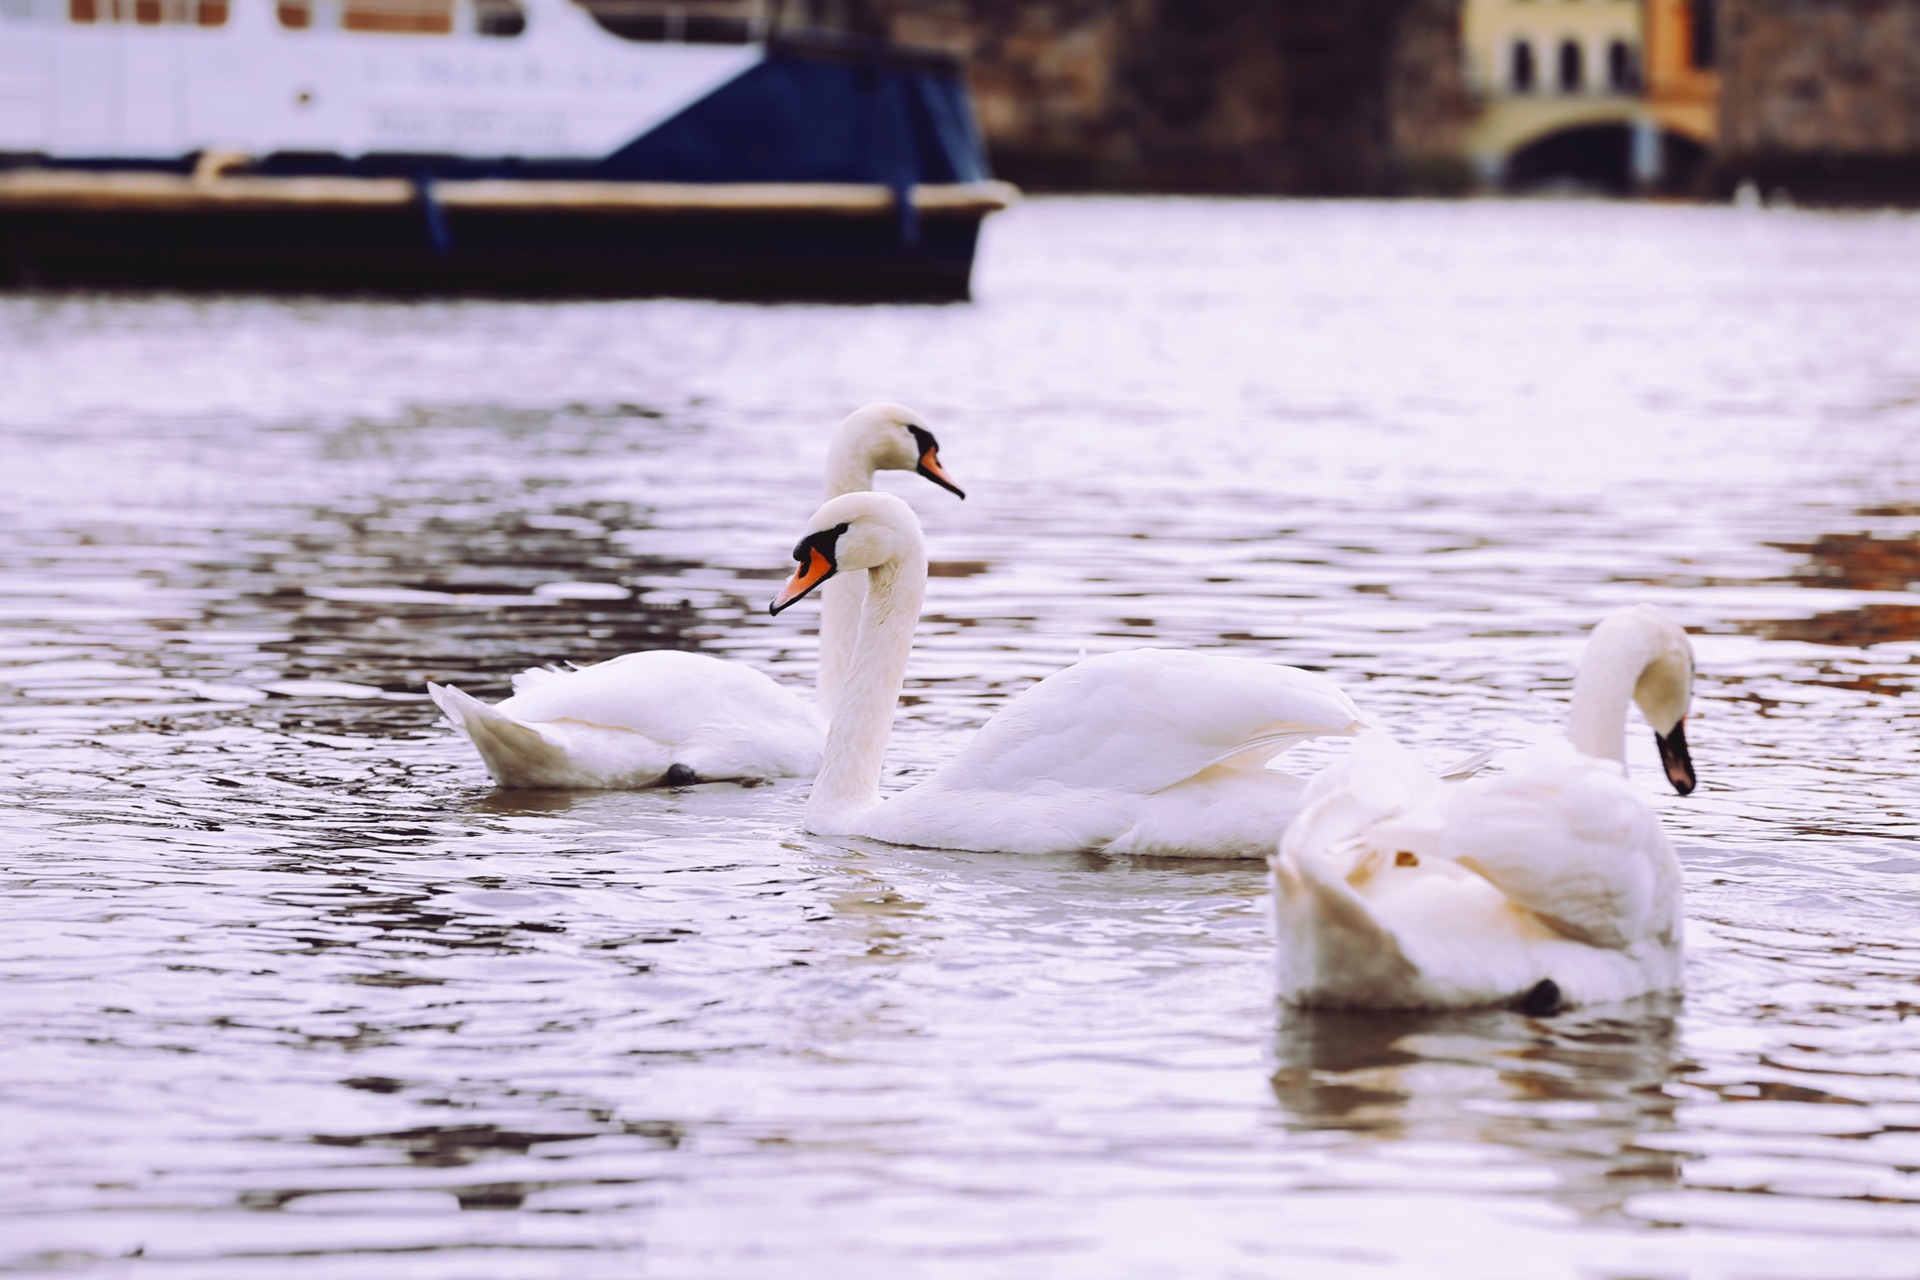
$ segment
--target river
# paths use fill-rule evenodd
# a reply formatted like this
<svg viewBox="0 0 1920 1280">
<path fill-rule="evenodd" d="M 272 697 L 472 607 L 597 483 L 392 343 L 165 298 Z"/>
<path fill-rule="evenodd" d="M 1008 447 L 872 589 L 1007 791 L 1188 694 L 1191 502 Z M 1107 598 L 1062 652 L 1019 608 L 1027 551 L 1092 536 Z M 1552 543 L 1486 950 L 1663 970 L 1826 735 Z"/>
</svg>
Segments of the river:
<svg viewBox="0 0 1920 1280">
<path fill-rule="evenodd" d="M 1357 203 L 1032 199 L 988 226 L 972 304 L 918 307 L 343 300 L 26 293 L 0 296 L 0 1270 L 137 1278 L 939 1276 L 1920 1277 L 1920 217 L 1577 202 Z M 1149 643 L 1216 648 L 1319 668 L 1434 763 L 1559 723 L 1585 630 L 1619 604 L 1652 600 L 1693 630 L 1701 674 L 1688 730 L 1701 789 L 1672 795 L 1636 720 L 1629 761 L 1685 864 L 1689 955 L 1685 998 L 1553 1017 L 1300 1015 L 1275 1004 L 1261 865 L 922 852 L 798 834 L 804 784 L 585 795 L 498 794 L 422 693 L 433 678 L 493 699 L 520 668 L 668 644 L 739 658 L 802 686 L 812 677 L 814 605 L 765 614 L 816 497 L 826 436 L 849 409 L 884 397 L 924 412 L 966 502 L 904 474 L 881 479 L 923 513 L 935 567 L 888 772 L 923 773 L 1015 691 L 1082 654 Z"/>
</svg>

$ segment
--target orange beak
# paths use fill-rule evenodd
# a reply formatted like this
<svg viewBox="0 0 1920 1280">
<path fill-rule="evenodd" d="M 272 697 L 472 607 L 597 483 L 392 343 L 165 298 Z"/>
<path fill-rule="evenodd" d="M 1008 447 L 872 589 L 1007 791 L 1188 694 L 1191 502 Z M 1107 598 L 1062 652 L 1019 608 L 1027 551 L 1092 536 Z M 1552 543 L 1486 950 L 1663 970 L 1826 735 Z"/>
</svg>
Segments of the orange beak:
<svg viewBox="0 0 1920 1280">
<path fill-rule="evenodd" d="M 770 605 L 770 613 L 776 615 L 801 598 L 834 573 L 834 565 L 818 548 L 808 547 L 808 559 L 786 582 Z"/>
<path fill-rule="evenodd" d="M 945 472 L 938 457 L 937 446 L 927 449 L 920 459 L 917 470 L 922 475 L 964 499 L 966 495 L 963 489 Z"/>
</svg>

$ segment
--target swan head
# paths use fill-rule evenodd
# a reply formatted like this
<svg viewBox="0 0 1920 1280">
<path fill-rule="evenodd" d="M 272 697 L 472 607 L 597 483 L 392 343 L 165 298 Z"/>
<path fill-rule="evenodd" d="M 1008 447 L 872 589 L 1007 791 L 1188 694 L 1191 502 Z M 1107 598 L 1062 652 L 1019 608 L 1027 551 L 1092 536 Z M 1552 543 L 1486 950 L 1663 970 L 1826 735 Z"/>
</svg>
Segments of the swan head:
<svg viewBox="0 0 1920 1280">
<path fill-rule="evenodd" d="M 894 495 L 859 491 L 831 499 L 815 512 L 793 552 L 796 568 L 771 603 L 769 612 L 776 615 L 837 574 L 881 567 L 899 561 L 921 545 L 921 529 L 911 507 Z"/>
<path fill-rule="evenodd" d="M 877 470 L 913 471 L 963 499 L 966 492 L 950 477 L 939 459 L 939 444 L 923 418 L 913 410 L 895 403 L 875 402 L 856 410 L 839 425 L 830 452 L 829 471 L 861 470 L 869 477 Z"/>
<path fill-rule="evenodd" d="M 1685 719 L 1689 711 L 1695 659 L 1686 632 L 1665 613 L 1651 605 L 1639 604 L 1619 611 L 1602 621 L 1593 632 L 1588 652 L 1615 650 L 1633 654 L 1641 664 L 1633 676 L 1632 697 L 1654 732 L 1665 774 L 1679 795 L 1688 794 L 1698 785 L 1684 733 Z"/>
</svg>

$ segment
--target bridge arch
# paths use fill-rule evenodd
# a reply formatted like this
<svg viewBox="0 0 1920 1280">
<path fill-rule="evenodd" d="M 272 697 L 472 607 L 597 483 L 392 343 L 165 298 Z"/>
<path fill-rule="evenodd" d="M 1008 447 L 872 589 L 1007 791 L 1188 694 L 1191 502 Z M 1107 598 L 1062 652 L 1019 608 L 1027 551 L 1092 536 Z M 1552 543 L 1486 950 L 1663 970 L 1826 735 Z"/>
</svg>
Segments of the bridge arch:
<svg viewBox="0 0 1920 1280">
<path fill-rule="evenodd" d="M 1518 187 L 1539 186 L 1561 178 L 1609 190 L 1631 190 L 1650 161 L 1660 187 L 1686 187 L 1704 164 L 1712 138 L 1701 129 L 1695 113 L 1669 110 L 1634 95 L 1510 96 L 1487 104 L 1469 135 L 1468 144 L 1481 178 L 1491 183 Z M 1635 133 L 1650 126 L 1657 152 L 1635 156 L 1635 148 L 1649 145 Z"/>
</svg>

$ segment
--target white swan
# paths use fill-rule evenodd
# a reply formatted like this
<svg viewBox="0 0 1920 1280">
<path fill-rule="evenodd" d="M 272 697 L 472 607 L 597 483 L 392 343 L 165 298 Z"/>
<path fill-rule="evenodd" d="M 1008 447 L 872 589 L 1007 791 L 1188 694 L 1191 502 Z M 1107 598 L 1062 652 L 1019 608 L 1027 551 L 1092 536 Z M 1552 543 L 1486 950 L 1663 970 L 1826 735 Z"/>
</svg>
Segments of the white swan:
<svg viewBox="0 0 1920 1280">
<path fill-rule="evenodd" d="M 817 709 L 755 669 L 706 655 L 672 650 L 641 651 L 577 669 L 533 668 L 513 678 L 514 695 L 491 707 L 449 685 L 428 684 L 428 690 L 448 721 L 474 745 L 496 784 L 511 788 L 606 789 L 811 775 L 819 766 L 831 707 L 845 676 L 861 604 L 856 581 L 826 598 L 821 625 Z M 856 411 L 841 423 L 829 448 L 826 478 L 828 496 L 869 490 L 876 469 L 912 470 L 964 498 L 939 461 L 937 441 L 918 414 L 897 404 L 875 403 Z"/>
<path fill-rule="evenodd" d="M 1018 853 L 1104 849 L 1110 852 L 1205 857 L 1264 857 L 1301 804 L 1301 780 L 1263 768 L 1268 760 L 1303 738 L 1355 732 L 1359 715 L 1346 695 L 1322 677 L 1293 668 L 1189 651 L 1146 649 L 1088 658 L 1021 693 L 983 726 L 954 760 L 924 781 L 883 801 L 878 781 L 926 583 L 926 558 L 919 523 L 906 503 L 885 494 L 857 493 L 822 505 L 793 553 L 798 566 L 770 607 L 776 614 L 830 578 L 865 571 L 867 586 L 857 645 L 805 814 L 805 828 L 815 834 L 864 836 L 904 845 Z"/>
<path fill-rule="evenodd" d="M 1578 671 L 1568 729 L 1570 741 L 1516 752 L 1506 774 L 1444 785 L 1383 734 L 1364 735 L 1352 756 L 1313 779 L 1304 811 L 1286 834 L 1272 863 L 1281 996 L 1298 1005 L 1367 1008 L 1454 1008 L 1514 1003 L 1536 1014 L 1672 989 L 1681 985 L 1682 908 L 1680 867 L 1656 816 L 1629 784 L 1624 763 L 1624 721 L 1631 696 L 1653 728 L 1669 781 L 1684 796 L 1696 783 L 1683 732 L 1693 673 L 1692 650 L 1681 628 L 1653 606 L 1639 605 L 1613 614 L 1596 627 Z"/>
</svg>

